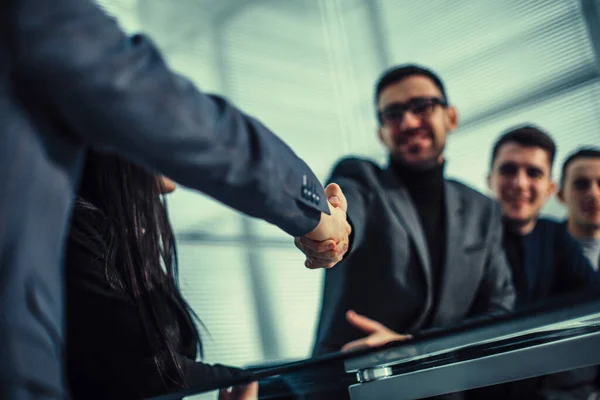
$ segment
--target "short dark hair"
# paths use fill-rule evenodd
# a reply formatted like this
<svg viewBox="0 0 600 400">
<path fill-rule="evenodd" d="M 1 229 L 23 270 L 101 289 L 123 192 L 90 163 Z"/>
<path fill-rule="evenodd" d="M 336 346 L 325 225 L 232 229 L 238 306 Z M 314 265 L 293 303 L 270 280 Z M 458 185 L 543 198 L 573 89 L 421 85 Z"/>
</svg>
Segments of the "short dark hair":
<svg viewBox="0 0 600 400">
<path fill-rule="evenodd" d="M 381 92 L 387 87 L 395 83 L 397 83 L 411 76 L 423 76 L 431 79 L 436 87 L 441 91 L 444 100 L 448 101 L 448 100 L 444 86 L 439 76 L 426 67 L 412 64 L 407 64 L 394 67 L 387 70 L 381 75 L 377 82 L 375 90 L 374 101 L 376 107 L 378 106 L 378 102 Z"/>
<path fill-rule="evenodd" d="M 600 159 L 600 148 L 596 147 L 581 147 L 571 154 L 566 159 L 563 163 L 561 171 L 560 183 L 560 187 L 562 188 L 566 179 L 566 174 L 568 166 L 572 163 L 577 159 L 584 158 L 595 158 Z"/>
<path fill-rule="evenodd" d="M 511 128 L 500 136 L 495 143 L 493 147 L 490 165 L 490 169 L 492 169 L 500 148 L 507 143 L 513 142 L 526 147 L 535 147 L 543 149 L 547 152 L 550 164 L 550 169 L 552 169 L 556 151 L 556 145 L 551 136 L 538 127 L 531 125 L 523 125 Z"/>
</svg>

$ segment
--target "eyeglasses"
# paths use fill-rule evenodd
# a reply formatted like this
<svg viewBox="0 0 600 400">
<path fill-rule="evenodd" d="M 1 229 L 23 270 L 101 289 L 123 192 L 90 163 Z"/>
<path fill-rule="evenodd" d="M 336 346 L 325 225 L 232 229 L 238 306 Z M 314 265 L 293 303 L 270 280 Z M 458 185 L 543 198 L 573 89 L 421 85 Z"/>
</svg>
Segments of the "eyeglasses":
<svg viewBox="0 0 600 400">
<path fill-rule="evenodd" d="M 405 114 L 408 110 L 414 115 L 418 117 L 423 117 L 431 114 L 434 108 L 438 105 L 443 107 L 447 107 L 447 103 L 444 99 L 436 97 L 415 97 L 405 103 L 394 103 L 387 107 L 382 111 L 378 111 L 377 115 L 380 126 L 387 125 L 398 125 L 402 123 Z"/>
</svg>

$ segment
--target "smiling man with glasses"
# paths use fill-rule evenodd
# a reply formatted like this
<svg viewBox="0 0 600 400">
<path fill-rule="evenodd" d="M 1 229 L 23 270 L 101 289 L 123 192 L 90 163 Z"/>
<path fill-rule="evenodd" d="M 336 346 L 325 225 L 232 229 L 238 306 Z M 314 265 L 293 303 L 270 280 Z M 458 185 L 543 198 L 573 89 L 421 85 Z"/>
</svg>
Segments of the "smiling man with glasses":
<svg viewBox="0 0 600 400">
<path fill-rule="evenodd" d="M 455 108 L 448 105 L 444 98 L 435 96 L 422 96 L 400 95 L 405 86 L 415 94 L 435 91 L 427 77 L 415 77 L 412 81 L 414 85 L 409 85 L 398 83 L 386 88 L 380 95 L 381 110 L 377 114 L 380 128 L 378 132 L 380 140 L 391 150 L 391 155 L 396 162 L 421 170 L 432 169 L 443 163 L 442 153 L 444 148 L 447 133 L 456 128 L 458 116 Z M 396 100 L 408 97 L 410 98 L 404 102 Z"/>
<path fill-rule="evenodd" d="M 514 293 L 510 273 L 501 245 L 501 211 L 494 201 L 458 182 L 444 179 L 444 152 L 447 134 L 458 126 L 458 112 L 448 103 L 443 84 L 437 76 L 426 68 L 410 65 L 395 68 L 384 73 L 376 85 L 375 102 L 379 124 L 377 132 L 379 138 L 389 151 L 389 166 L 382 168 L 367 159 L 345 158 L 336 165 L 330 179 L 342 187 L 348 203 L 348 219 L 352 226 L 350 249 L 337 268 L 327 270 L 315 354 L 339 350 L 347 342 L 360 340 L 366 333 L 360 329 L 360 315 L 345 312 L 350 309 L 381 322 L 397 332 L 406 333 L 421 329 L 457 323 L 472 316 L 507 311 L 513 307 Z M 303 240 L 296 244 L 304 250 L 310 264 L 320 265 L 318 255 L 311 250 L 317 243 Z"/>
</svg>

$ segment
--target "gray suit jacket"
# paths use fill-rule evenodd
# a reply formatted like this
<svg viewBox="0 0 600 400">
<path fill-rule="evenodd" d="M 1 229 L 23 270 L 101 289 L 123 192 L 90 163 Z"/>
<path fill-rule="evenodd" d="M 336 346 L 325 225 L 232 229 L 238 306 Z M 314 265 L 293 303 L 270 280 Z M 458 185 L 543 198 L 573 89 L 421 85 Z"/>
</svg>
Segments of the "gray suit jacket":
<svg viewBox="0 0 600 400">
<path fill-rule="evenodd" d="M 382 169 L 369 161 L 358 159 L 344 159 L 335 167 L 330 180 L 339 184 L 348 200 L 348 218 L 354 229 L 350 251 L 342 262 L 326 272 L 322 306 L 315 349 L 316 355 L 337 350 L 344 344 L 365 335 L 345 322 L 345 313 L 349 308 L 374 319 L 399 332 L 406 332 L 458 323 L 471 316 L 508 311 L 513 307 L 515 296 L 509 268 L 502 247 L 502 227 L 499 207 L 494 201 L 458 182 L 445 180 L 446 249 L 444 270 L 435 304 L 432 289 L 432 274 L 426 240 L 415 209 L 406 189 L 391 169 Z"/>
<path fill-rule="evenodd" d="M 0 7 L 0 60 L 0 249 L 0 399 L 61 398 L 64 393 L 61 361 L 63 349 L 63 290 L 61 262 L 65 232 L 86 146 L 119 153 L 165 174 L 182 184 L 197 189 L 239 211 L 275 224 L 291 235 L 302 235 L 315 228 L 322 212 L 328 212 L 323 188 L 311 171 L 285 144 L 259 122 L 245 115 L 222 99 L 201 94 L 192 84 L 170 71 L 152 42 L 142 36 L 126 37 L 116 23 L 90 0 L 7 0 Z"/>
</svg>

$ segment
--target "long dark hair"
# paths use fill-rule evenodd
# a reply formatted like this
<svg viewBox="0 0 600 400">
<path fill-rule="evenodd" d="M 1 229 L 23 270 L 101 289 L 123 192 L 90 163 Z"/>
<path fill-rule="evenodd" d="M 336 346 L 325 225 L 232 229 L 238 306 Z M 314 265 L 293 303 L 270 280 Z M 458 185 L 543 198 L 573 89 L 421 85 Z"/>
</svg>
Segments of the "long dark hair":
<svg viewBox="0 0 600 400">
<path fill-rule="evenodd" d="M 195 352 L 202 354 L 200 336 L 194 321 L 197 317 L 183 298 L 178 285 L 177 256 L 173 232 L 168 219 L 166 204 L 162 194 L 161 180 L 154 174 L 118 156 L 90 151 L 87 156 L 79 190 L 76 198 L 70 234 L 70 240 L 90 251 L 103 261 L 105 268 L 105 276 L 113 287 L 131 297 L 137 306 L 147 339 L 154 352 L 154 361 L 164 382 L 184 386 L 182 367 L 176 355 L 169 321 L 173 321 L 173 312 L 181 317 L 177 318 L 179 341 L 184 336 L 198 344 Z"/>
</svg>

